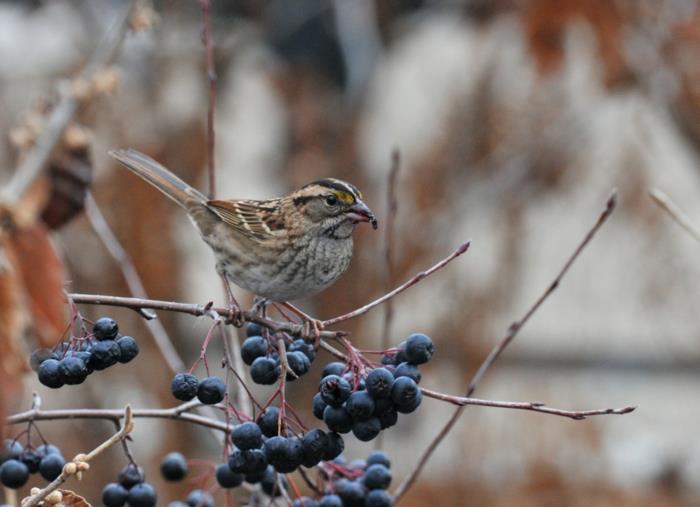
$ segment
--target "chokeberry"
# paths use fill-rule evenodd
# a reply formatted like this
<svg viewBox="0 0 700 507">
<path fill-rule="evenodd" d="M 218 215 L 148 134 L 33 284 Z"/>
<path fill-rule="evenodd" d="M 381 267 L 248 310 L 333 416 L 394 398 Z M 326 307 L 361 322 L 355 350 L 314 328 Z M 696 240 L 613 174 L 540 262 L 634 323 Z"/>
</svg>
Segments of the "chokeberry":
<svg viewBox="0 0 700 507">
<path fill-rule="evenodd" d="M 30 367 L 36 372 L 38 372 L 39 367 L 42 362 L 52 357 L 52 351 L 49 349 L 43 348 L 33 350 L 30 356 Z"/>
<path fill-rule="evenodd" d="M 246 329 L 246 335 L 247 337 L 256 336 L 262 336 L 263 332 L 263 327 L 259 324 L 252 322 L 251 322 L 247 324 Z"/>
<path fill-rule="evenodd" d="M 290 442 L 286 437 L 280 436 L 275 436 L 268 439 L 265 443 L 263 447 L 268 463 L 276 468 L 279 465 L 286 465 L 292 458 L 292 451 L 290 447 Z"/>
<path fill-rule="evenodd" d="M 214 500 L 212 496 L 207 492 L 200 489 L 196 489 L 191 492 L 188 496 L 186 502 L 189 507 L 214 507 Z"/>
<path fill-rule="evenodd" d="M 93 327 L 93 331 L 96 339 L 101 341 L 102 340 L 113 340 L 117 337 L 119 329 L 116 321 L 108 317 L 103 317 L 98 319 L 95 323 Z"/>
<path fill-rule="evenodd" d="M 241 356 L 245 364 L 251 365 L 256 358 L 265 356 L 267 352 L 268 344 L 266 340 L 261 336 L 249 336 L 243 343 L 241 347 Z"/>
<path fill-rule="evenodd" d="M 391 462 L 389 458 L 385 452 L 379 450 L 375 450 L 370 452 L 366 460 L 367 465 L 370 466 L 375 464 L 379 464 L 384 465 L 387 469 L 391 469 Z"/>
<path fill-rule="evenodd" d="M 306 496 L 304 496 L 294 500 L 292 503 L 292 507 L 318 507 L 318 502 Z"/>
<path fill-rule="evenodd" d="M 344 406 L 336 407 L 329 404 L 324 411 L 324 421 L 330 430 L 339 433 L 347 433 L 352 429 L 353 419 Z"/>
<path fill-rule="evenodd" d="M 218 484 L 223 488 L 233 488 L 237 487 L 241 485 L 243 481 L 243 475 L 236 473 L 234 473 L 228 465 L 229 464 L 223 463 L 225 464 L 219 464 L 216 469 L 216 479 Z"/>
<path fill-rule="evenodd" d="M 16 459 L 9 459 L 0 466 L 0 483 L 4 486 L 11 489 L 17 489 L 23 486 L 29 480 L 29 468 L 23 463 Z"/>
<path fill-rule="evenodd" d="M 340 456 L 343 451 L 345 447 L 344 441 L 341 435 L 337 433 L 333 432 L 329 432 L 326 436 L 326 449 L 323 458 L 325 461 L 332 460 Z"/>
<path fill-rule="evenodd" d="M 381 431 L 381 422 L 379 418 L 375 417 L 371 417 L 367 419 L 355 421 L 352 427 L 352 431 L 356 438 L 362 441 L 370 441 L 376 437 Z"/>
<path fill-rule="evenodd" d="M 368 374 L 365 380 L 366 391 L 375 399 L 386 398 L 390 396 L 391 392 L 391 388 L 394 380 L 394 376 L 388 369 L 380 367 L 373 370 Z"/>
<path fill-rule="evenodd" d="M 289 351 L 295 351 L 302 352 L 309 360 L 309 362 L 313 362 L 316 355 L 316 351 L 311 343 L 307 343 L 302 339 L 295 339 Z"/>
<path fill-rule="evenodd" d="M 6 439 L 3 443 L 2 448 L 0 451 L 0 464 L 10 459 L 19 459 L 20 455 L 23 453 L 24 449 L 22 445 L 18 441 L 10 439 Z"/>
<path fill-rule="evenodd" d="M 287 356 L 288 366 L 297 377 L 301 377 L 309 371 L 310 367 L 310 362 L 308 358 L 304 353 L 299 351 L 289 352 L 288 351 Z M 292 381 L 296 379 L 289 371 L 287 374 L 287 380 Z"/>
<path fill-rule="evenodd" d="M 188 465 L 184 455 L 178 452 L 174 452 L 167 454 L 161 463 L 160 468 L 162 476 L 169 481 L 180 481 L 186 476 L 188 469 Z"/>
<path fill-rule="evenodd" d="M 133 337 L 129 336 L 123 336 L 116 340 L 116 341 L 119 346 L 120 350 L 120 356 L 118 360 L 121 363 L 127 363 L 134 359 L 138 355 L 139 351 L 138 345 L 136 341 Z"/>
<path fill-rule="evenodd" d="M 129 493 L 122 485 L 115 483 L 109 483 L 103 488 L 102 495 L 102 502 L 107 507 L 122 507 L 126 503 Z"/>
<path fill-rule="evenodd" d="M 117 363 L 121 356 L 121 350 L 116 341 L 110 339 L 95 343 L 91 349 L 91 357 L 90 364 L 94 370 L 103 370 Z"/>
<path fill-rule="evenodd" d="M 39 466 L 39 472 L 43 478 L 49 481 L 55 480 L 61 473 L 65 464 L 65 461 L 62 455 L 56 454 L 48 454 L 41 459 Z"/>
<path fill-rule="evenodd" d="M 30 449 L 26 449 L 20 456 L 20 461 L 26 465 L 31 475 L 32 474 L 38 472 L 40 462 L 43 457 L 42 455 L 35 451 Z"/>
<path fill-rule="evenodd" d="M 352 418 L 356 420 L 365 420 L 372 416 L 375 409 L 375 400 L 369 395 L 367 391 L 354 391 L 345 403 L 345 408 Z"/>
<path fill-rule="evenodd" d="M 323 399 L 327 404 L 338 408 L 350 395 L 352 391 L 352 388 L 348 381 L 336 375 L 327 375 L 320 381 L 319 390 Z"/>
<path fill-rule="evenodd" d="M 431 339 L 426 335 L 417 333 L 407 337 L 405 348 L 405 352 L 408 362 L 417 365 L 425 363 L 431 359 L 434 352 L 434 345 Z"/>
<path fill-rule="evenodd" d="M 261 481 L 261 486 L 264 492 L 270 496 L 275 497 L 281 496 L 280 483 L 285 490 L 288 489 L 288 485 L 285 475 L 278 476 L 278 473 L 273 468 L 269 467 L 265 472 Z"/>
<path fill-rule="evenodd" d="M 380 489 L 388 489 L 392 479 L 391 473 L 387 467 L 382 464 L 374 463 L 367 468 L 363 477 L 363 483 L 369 490 Z"/>
<path fill-rule="evenodd" d="M 252 380 L 256 383 L 262 385 L 271 385 L 275 383 L 279 376 L 279 366 L 277 362 L 270 357 L 258 357 L 252 363 L 250 371 Z"/>
<path fill-rule="evenodd" d="M 312 412 L 316 418 L 322 420 L 323 418 L 323 413 L 327 405 L 323 399 L 321 393 L 317 393 L 313 396 L 312 403 Z"/>
<path fill-rule="evenodd" d="M 226 386 L 224 382 L 221 378 L 214 376 L 210 377 L 206 377 L 199 382 L 197 393 L 197 398 L 204 404 L 211 405 L 216 404 L 222 401 L 226 390 Z"/>
<path fill-rule="evenodd" d="M 341 376 L 344 372 L 346 368 L 345 363 L 339 362 L 330 362 L 325 365 L 322 371 L 322 378 L 330 375 L 334 375 Z"/>
<path fill-rule="evenodd" d="M 80 384 L 87 378 L 88 370 L 83 360 L 75 356 L 70 355 L 63 358 L 59 363 L 59 371 L 62 379 L 65 384 L 72 385 Z"/>
<path fill-rule="evenodd" d="M 130 507 L 152 507 L 156 505 L 157 501 L 157 494 L 155 489 L 149 484 L 144 482 L 133 486 L 128 492 L 128 502 Z"/>
<path fill-rule="evenodd" d="M 260 474 L 264 472 L 268 465 L 266 455 L 262 449 L 255 449 L 245 450 L 235 449 L 229 456 L 228 467 L 235 473 L 248 475 L 255 474 Z"/>
<path fill-rule="evenodd" d="M 262 432 L 260 426 L 254 422 L 248 421 L 236 426 L 231 433 L 231 440 L 236 447 L 243 450 L 259 448 L 262 446 Z"/>
<path fill-rule="evenodd" d="M 391 393 L 392 399 L 396 405 L 397 412 L 408 413 L 416 409 L 422 399 L 422 395 L 415 381 L 409 377 L 399 377 L 394 382 Z"/>
<path fill-rule="evenodd" d="M 48 359 L 43 361 L 39 367 L 38 374 L 38 378 L 41 384 L 51 388 L 59 388 L 64 385 L 64 380 L 60 373 L 60 364 L 58 360 L 54 359 Z"/>
<path fill-rule="evenodd" d="M 129 463 L 121 470 L 118 476 L 118 481 L 121 485 L 127 489 L 131 489 L 132 487 L 136 485 L 144 482 L 145 476 L 142 468 L 135 465 L 131 463 Z"/>
<path fill-rule="evenodd" d="M 365 490 L 362 484 L 356 481 L 347 481 L 343 487 L 338 489 L 338 493 L 343 503 L 344 507 L 364 507 Z"/>
<path fill-rule="evenodd" d="M 171 392 L 176 399 L 183 401 L 191 401 L 197 394 L 199 382 L 196 376 L 188 373 L 177 373 L 171 382 Z"/>
<path fill-rule="evenodd" d="M 302 464 L 306 467 L 312 467 L 318 464 L 324 457 L 327 447 L 327 435 L 323 430 L 315 428 L 307 432 L 302 439 Z"/>
<path fill-rule="evenodd" d="M 56 454 L 62 456 L 61 450 L 56 446 L 52 444 L 47 443 L 41 445 L 37 448 L 37 452 L 43 456 L 46 456 L 50 454 Z"/>
<path fill-rule="evenodd" d="M 328 494 L 319 499 L 318 507 L 344 507 L 344 504 L 340 497 L 334 494 Z"/>
<path fill-rule="evenodd" d="M 265 410 L 257 419 L 257 423 L 265 437 L 272 437 L 278 435 L 279 408 L 274 406 L 268 406 Z"/>
<path fill-rule="evenodd" d="M 398 413 L 395 407 L 393 405 L 388 411 L 384 413 L 377 416 L 379 418 L 382 429 L 386 429 L 393 426 L 397 423 L 398 419 Z"/>
<path fill-rule="evenodd" d="M 394 504 L 391 496 L 386 490 L 377 489 L 369 492 L 365 498 L 365 507 L 393 507 Z"/>
<path fill-rule="evenodd" d="M 417 384 L 420 383 L 421 378 L 421 374 L 417 366 L 415 364 L 404 362 L 399 364 L 394 372 L 394 377 L 397 378 L 405 376 L 413 379 Z"/>
</svg>

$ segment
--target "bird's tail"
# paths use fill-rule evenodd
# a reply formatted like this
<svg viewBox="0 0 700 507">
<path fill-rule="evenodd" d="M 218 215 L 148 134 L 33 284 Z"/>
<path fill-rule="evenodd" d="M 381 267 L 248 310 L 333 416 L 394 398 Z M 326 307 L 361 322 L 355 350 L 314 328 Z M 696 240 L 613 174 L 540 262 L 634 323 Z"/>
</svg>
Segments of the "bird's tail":
<svg viewBox="0 0 700 507">
<path fill-rule="evenodd" d="M 130 149 L 126 150 L 115 150 L 109 151 L 110 155 L 115 158 L 130 170 L 154 186 L 171 199 L 189 211 L 196 205 L 206 205 L 207 199 L 203 194 L 183 181 L 162 165 L 146 155 L 136 150 Z"/>
</svg>

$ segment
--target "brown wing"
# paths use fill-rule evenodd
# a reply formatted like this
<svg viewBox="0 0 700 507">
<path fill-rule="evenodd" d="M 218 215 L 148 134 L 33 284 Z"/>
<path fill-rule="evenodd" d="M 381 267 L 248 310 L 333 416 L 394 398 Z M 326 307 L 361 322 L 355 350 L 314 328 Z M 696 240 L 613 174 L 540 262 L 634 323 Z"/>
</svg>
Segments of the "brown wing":
<svg viewBox="0 0 700 507">
<path fill-rule="evenodd" d="M 284 229 L 284 222 L 279 212 L 281 202 L 280 198 L 262 201 L 246 200 L 215 200 L 207 202 L 208 207 L 226 223 L 238 231 L 249 237 L 262 241 L 274 237 Z"/>
</svg>

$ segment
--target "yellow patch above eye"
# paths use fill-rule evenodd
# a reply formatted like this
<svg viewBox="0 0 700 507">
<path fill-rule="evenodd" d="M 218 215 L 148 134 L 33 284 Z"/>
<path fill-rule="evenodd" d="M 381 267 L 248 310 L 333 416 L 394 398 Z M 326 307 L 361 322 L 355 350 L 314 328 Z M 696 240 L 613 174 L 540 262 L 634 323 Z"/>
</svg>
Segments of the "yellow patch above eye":
<svg viewBox="0 0 700 507">
<path fill-rule="evenodd" d="M 336 196 L 341 202 L 348 203 L 352 203 L 356 200 L 355 199 L 352 195 L 346 192 L 339 191 L 335 191 L 337 192 L 334 192 Z"/>
</svg>

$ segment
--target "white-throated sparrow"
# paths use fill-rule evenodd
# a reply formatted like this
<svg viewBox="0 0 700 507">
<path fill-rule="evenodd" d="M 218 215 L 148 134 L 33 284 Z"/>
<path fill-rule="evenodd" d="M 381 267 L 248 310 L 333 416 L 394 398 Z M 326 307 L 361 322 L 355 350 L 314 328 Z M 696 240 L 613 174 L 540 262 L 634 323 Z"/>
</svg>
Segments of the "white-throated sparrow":
<svg viewBox="0 0 700 507">
<path fill-rule="evenodd" d="M 310 296 L 331 285 L 347 268 L 351 260 L 353 246 L 352 233 L 358 222 L 369 222 L 376 230 L 377 222 L 372 212 L 361 199 L 361 195 L 355 186 L 337 179 L 323 179 L 308 184 L 281 198 L 265 200 L 208 200 L 203 194 L 180 179 L 163 166 L 149 157 L 135 150 L 116 150 L 109 153 L 133 172 L 150 183 L 185 209 L 205 241 L 214 251 L 217 272 L 237 285 L 272 301 L 283 302 Z"/>
</svg>

